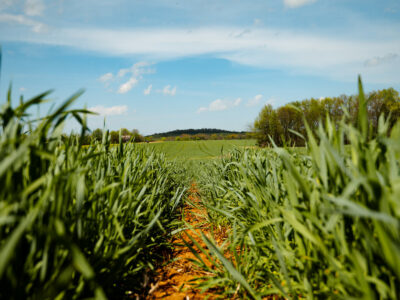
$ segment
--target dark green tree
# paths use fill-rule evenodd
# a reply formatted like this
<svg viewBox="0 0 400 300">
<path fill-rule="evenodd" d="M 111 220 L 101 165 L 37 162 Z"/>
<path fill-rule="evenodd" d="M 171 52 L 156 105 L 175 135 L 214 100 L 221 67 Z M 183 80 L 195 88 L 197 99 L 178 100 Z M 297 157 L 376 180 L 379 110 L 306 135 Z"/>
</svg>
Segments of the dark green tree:
<svg viewBox="0 0 400 300">
<path fill-rule="evenodd" d="M 92 133 L 92 139 L 98 141 L 102 141 L 103 131 L 100 129 L 99 128 L 95 129 Z"/>
</svg>

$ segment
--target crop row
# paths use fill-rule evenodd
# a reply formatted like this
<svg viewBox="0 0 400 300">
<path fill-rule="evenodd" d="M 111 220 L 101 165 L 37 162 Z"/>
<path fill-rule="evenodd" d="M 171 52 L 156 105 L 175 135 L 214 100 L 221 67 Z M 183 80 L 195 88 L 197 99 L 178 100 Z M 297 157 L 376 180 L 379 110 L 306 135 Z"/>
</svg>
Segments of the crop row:
<svg viewBox="0 0 400 300">
<path fill-rule="evenodd" d="M 12 108 L 10 93 L 7 102 L 0 113 L 1 130 L 0 145 L 0 299 L 74 299 L 92 297 L 97 299 L 114 298 L 120 299 L 127 293 L 138 293 L 149 282 L 147 272 L 154 268 L 154 262 L 159 258 L 162 247 L 168 247 L 166 240 L 171 231 L 177 227 L 176 214 L 185 189 L 177 178 L 175 165 L 167 161 L 163 155 L 146 148 L 120 142 L 119 147 L 110 147 L 110 139 L 105 131 L 102 141 L 83 148 L 79 137 L 70 138 L 65 141 L 62 137 L 64 120 L 72 116 L 82 125 L 82 137 L 87 129 L 84 116 L 87 111 L 70 109 L 71 105 L 79 94 L 73 96 L 46 117 L 36 120 L 28 120 L 27 112 L 47 99 L 48 92 Z"/>
<path fill-rule="evenodd" d="M 377 137 L 369 139 L 365 100 L 360 82 L 360 103 L 357 126 L 353 126 L 342 122 L 336 125 L 327 120 L 325 124 L 320 126 L 315 136 L 308 128 L 305 154 L 295 149 L 246 150 L 234 152 L 204 168 L 205 172 L 199 179 L 204 203 L 208 210 L 209 220 L 216 225 L 223 225 L 229 228 L 227 241 L 219 246 L 208 237 L 203 237 L 214 257 L 214 268 L 204 267 L 214 274 L 201 286 L 218 288 L 223 296 L 239 295 L 258 299 L 274 295 L 291 298 L 325 299 L 329 298 L 346 299 L 354 298 L 373 299 L 394 299 L 400 297 L 400 125 L 399 121 L 391 130 L 389 121 L 382 116 L 379 121 Z"/>
</svg>

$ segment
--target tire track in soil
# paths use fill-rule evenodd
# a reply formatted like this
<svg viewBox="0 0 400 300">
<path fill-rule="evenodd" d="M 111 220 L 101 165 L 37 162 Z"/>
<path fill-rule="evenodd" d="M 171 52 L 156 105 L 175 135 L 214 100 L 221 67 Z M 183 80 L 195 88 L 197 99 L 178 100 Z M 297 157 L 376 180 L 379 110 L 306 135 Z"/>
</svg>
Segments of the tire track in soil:
<svg viewBox="0 0 400 300">
<path fill-rule="evenodd" d="M 215 299 L 219 296 L 208 292 L 203 293 L 193 287 L 193 281 L 196 277 L 213 276 L 213 274 L 200 269 L 191 262 L 190 259 L 197 260 L 195 256 L 185 244 L 185 241 L 195 248 L 198 254 L 207 265 L 212 268 L 212 264 L 208 260 L 205 254 L 198 250 L 190 239 L 182 232 L 176 235 L 172 240 L 174 247 L 173 251 L 166 257 L 166 261 L 171 261 L 170 263 L 156 270 L 157 276 L 149 291 L 147 299 L 158 299 L 177 300 L 186 299 L 195 300 L 207 298 L 208 299 Z M 195 205 L 185 204 L 183 213 L 185 221 L 195 229 L 186 229 L 185 232 L 191 236 L 205 249 L 207 249 L 206 245 L 198 235 L 202 232 L 208 236 L 212 235 L 217 243 L 220 244 L 226 239 L 226 230 L 220 230 L 213 232 L 210 225 L 207 223 L 206 210 L 201 206 L 201 202 L 196 184 L 192 183 L 189 193 L 188 200 Z"/>
</svg>

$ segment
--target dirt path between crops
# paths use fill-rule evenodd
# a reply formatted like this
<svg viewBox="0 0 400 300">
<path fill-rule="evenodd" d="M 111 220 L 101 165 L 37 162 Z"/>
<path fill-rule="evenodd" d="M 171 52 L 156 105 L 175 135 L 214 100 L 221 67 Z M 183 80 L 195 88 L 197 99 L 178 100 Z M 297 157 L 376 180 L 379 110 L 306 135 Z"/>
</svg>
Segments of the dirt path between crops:
<svg viewBox="0 0 400 300">
<path fill-rule="evenodd" d="M 174 245 L 174 250 L 166 259 L 169 263 L 157 270 L 157 277 L 149 292 L 147 299 L 167 299 L 172 300 L 185 299 L 189 300 L 200 299 L 213 299 L 217 298 L 208 292 L 202 294 L 200 290 L 194 288 L 193 285 L 195 278 L 204 276 L 209 277 L 214 274 L 199 269 L 190 259 L 196 260 L 195 256 L 185 244 L 185 241 L 191 245 L 197 252 L 206 264 L 211 267 L 211 263 L 207 260 L 206 255 L 196 248 L 193 242 L 183 232 L 177 235 L 171 240 Z M 191 236 L 205 249 L 208 249 L 198 234 L 202 232 L 208 236 L 212 235 L 217 243 L 219 244 L 226 239 L 226 231 L 222 229 L 213 231 L 207 222 L 206 211 L 201 205 L 196 184 L 192 184 L 189 193 L 188 200 L 194 205 L 185 204 L 184 209 L 184 219 L 192 228 L 184 231 Z"/>
</svg>

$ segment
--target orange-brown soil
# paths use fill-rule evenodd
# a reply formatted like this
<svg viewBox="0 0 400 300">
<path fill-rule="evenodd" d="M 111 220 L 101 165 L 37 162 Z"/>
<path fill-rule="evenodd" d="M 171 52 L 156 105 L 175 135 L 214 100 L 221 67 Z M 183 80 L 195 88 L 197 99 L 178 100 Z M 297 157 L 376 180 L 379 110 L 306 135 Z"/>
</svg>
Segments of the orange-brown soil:
<svg viewBox="0 0 400 300">
<path fill-rule="evenodd" d="M 192 252 L 185 244 L 185 242 L 192 246 L 208 267 L 212 268 L 212 265 L 205 254 L 200 251 L 190 239 L 187 234 L 191 236 L 203 249 L 208 249 L 200 237 L 201 232 L 208 236 L 212 236 L 218 244 L 221 244 L 226 237 L 226 231 L 222 229 L 214 232 L 207 222 L 206 211 L 201 205 L 196 184 L 193 183 L 189 191 L 188 202 L 184 207 L 183 213 L 185 222 L 194 229 L 188 229 L 175 236 L 172 240 L 174 247 L 172 252 L 166 258 L 167 263 L 156 271 L 157 276 L 148 294 L 148 299 L 168 299 L 172 300 L 185 299 L 214 299 L 217 297 L 209 292 L 203 293 L 194 287 L 195 282 L 197 277 L 208 277 L 213 276 L 213 274 L 199 268 L 189 260 L 197 260 L 195 256 Z"/>
</svg>

